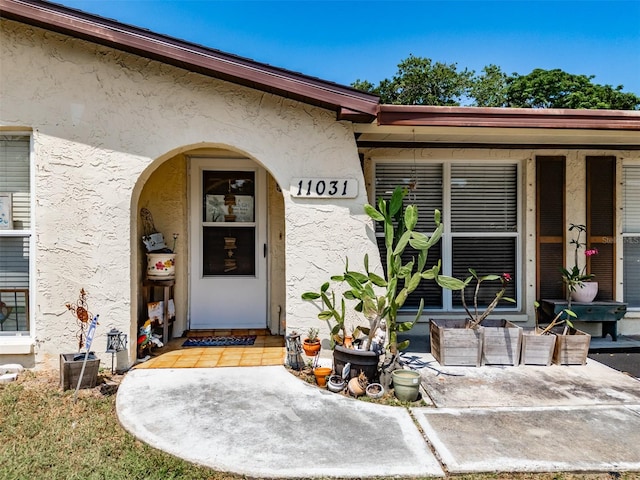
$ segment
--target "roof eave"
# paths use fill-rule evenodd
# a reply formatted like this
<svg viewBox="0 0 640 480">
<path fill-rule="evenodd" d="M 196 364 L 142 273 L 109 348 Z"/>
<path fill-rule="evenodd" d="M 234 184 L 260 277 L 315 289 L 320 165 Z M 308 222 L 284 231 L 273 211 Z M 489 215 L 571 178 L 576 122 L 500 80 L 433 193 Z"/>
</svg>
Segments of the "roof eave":
<svg viewBox="0 0 640 480">
<path fill-rule="evenodd" d="M 59 5 L 39 0 L 0 0 L 0 17 L 5 18 L 85 40 L 169 64 L 206 75 L 335 111 L 344 120 L 371 122 L 375 119 L 379 102 L 377 96 L 340 85 L 257 62 L 166 36 Z"/>
<path fill-rule="evenodd" d="M 483 127 L 528 128 L 578 129 L 617 130 L 640 130 L 640 111 L 548 109 L 457 107 L 390 105 L 380 105 L 377 120 L 377 124 L 381 126 L 401 126 L 424 127 L 440 126 L 449 127 Z"/>
</svg>

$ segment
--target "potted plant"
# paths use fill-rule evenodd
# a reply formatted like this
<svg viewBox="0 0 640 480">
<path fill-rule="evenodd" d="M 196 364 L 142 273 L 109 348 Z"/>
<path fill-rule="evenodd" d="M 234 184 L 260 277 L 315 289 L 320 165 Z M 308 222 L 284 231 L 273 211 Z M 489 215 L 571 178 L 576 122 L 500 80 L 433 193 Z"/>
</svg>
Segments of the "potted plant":
<svg viewBox="0 0 640 480">
<path fill-rule="evenodd" d="M 313 357 L 317 356 L 320 350 L 321 346 L 320 341 L 318 337 L 319 329 L 311 327 L 308 331 L 308 336 L 304 339 L 303 344 L 303 349 L 307 356 Z"/>
<path fill-rule="evenodd" d="M 409 340 L 398 343 L 397 334 L 411 329 L 421 315 L 424 303 L 422 299 L 413 321 L 404 322 L 399 320 L 398 315 L 407 298 L 420 284 L 422 280 L 435 280 L 442 288 L 460 289 L 464 286 L 463 282 L 454 278 L 440 275 L 440 261 L 428 269 L 426 265 L 428 249 L 440 240 L 443 230 L 440 213 L 437 209 L 434 213 L 435 230 L 429 236 L 415 230 L 418 219 L 417 205 L 402 206 L 407 190 L 397 186 L 389 201 L 379 199 L 376 207 L 366 204 L 365 211 L 370 218 L 383 224 L 386 252 L 384 275 L 378 275 L 369 269 L 368 254 L 364 256 L 364 272 L 351 270 L 347 258 L 343 275 L 330 277 L 335 286 L 347 284 L 339 304 L 330 282 L 325 282 L 318 292 L 307 292 L 302 295 L 302 299 L 312 301 L 321 300 L 319 318 L 335 324 L 330 326 L 334 351 L 334 368 L 339 376 L 346 362 L 351 363 L 351 377 L 357 376 L 362 372 L 373 382 L 380 374 L 380 356 L 385 353 L 384 366 L 387 376 L 383 382 L 384 389 L 389 389 L 391 371 L 401 367 L 397 354 L 408 346 Z M 341 345 L 346 334 L 345 325 L 346 300 L 355 302 L 354 310 L 368 322 L 356 328 L 358 349 L 348 349 Z M 403 261 L 404 250 L 410 247 L 416 254 L 410 261 Z M 362 365 L 364 358 L 366 365 Z"/>
<path fill-rule="evenodd" d="M 540 327 L 540 303 L 534 301 L 535 311 L 535 325 L 533 329 L 523 329 L 520 363 L 524 365 L 550 365 L 553 360 L 556 342 L 556 336 L 554 329 L 564 323 L 573 326 L 568 319 L 569 316 L 576 317 L 575 313 L 568 309 L 564 309 L 557 314 L 547 326 Z"/>
<path fill-rule="evenodd" d="M 587 243 L 581 241 L 581 235 L 586 232 L 586 226 L 582 225 L 570 224 L 569 231 L 577 231 L 576 237 L 569 242 L 574 246 L 574 264 L 570 270 L 565 268 L 560 268 L 564 283 L 567 287 L 567 298 L 569 309 L 571 306 L 571 302 L 588 303 L 592 302 L 597 295 L 598 289 L 598 283 L 591 281 L 595 275 L 586 272 L 587 266 L 586 261 L 582 268 L 579 267 L 579 250 L 585 247 L 585 255 L 586 259 L 599 253 L 597 249 L 586 249 Z"/>
<path fill-rule="evenodd" d="M 92 352 L 80 352 L 87 341 L 87 330 L 92 331 L 89 327 L 94 317 L 89 311 L 87 301 L 87 293 L 82 287 L 79 296 L 76 302 L 72 303 L 70 302 L 65 305 L 72 314 L 76 320 L 78 328 L 76 335 L 78 342 L 78 352 L 74 353 L 64 353 L 60 354 L 60 385 L 63 390 L 82 388 L 92 388 L 96 386 L 100 362 L 100 359 Z M 86 365 L 83 366 L 86 358 Z"/>
<path fill-rule="evenodd" d="M 507 272 L 500 275 L 491 274 L 480 277 L 474 269 L 469 268 L 470 276 L 465 279 L 461 293 L 462 303 L 468 318 L 457 320 L 448 320 L 430 319 L 430 332 L 431 352 L 435 359 L 443 365 L 470 366 L 479 366 L 483 364 L 507 364 L 516 365 L 519 360 L 520 344 L 522 331 L 519 326 L 505 320 L 491 320 L 487 318 L 501 300 L 515 302 L 511 298 L 503 296 L 512 277 Z M 483 282 L 500 280 L 501 287 L 487 307 L 481 311 L 479 304 L 480 287 Z M 466 289 L 475 280 L 472 308 L 467 305 Z"/>
</svg>

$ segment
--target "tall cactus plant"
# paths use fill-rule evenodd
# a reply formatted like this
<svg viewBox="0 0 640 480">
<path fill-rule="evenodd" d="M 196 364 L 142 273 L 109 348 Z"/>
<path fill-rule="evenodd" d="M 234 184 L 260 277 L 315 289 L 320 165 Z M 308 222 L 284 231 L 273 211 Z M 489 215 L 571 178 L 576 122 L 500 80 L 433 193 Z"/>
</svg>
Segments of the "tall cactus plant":
<svg viewBox="0 0 640 480">
<path fill-rule="evenodd" d="M 430 236 L 415 230 L 418 219 L 418 209 L 416 205 L 407 205 L 403 210 L 403 203 L 407 190 L 397 186 L 390 200 L 379 199 L 376 207 L 366 204 L 365 211 L 374 221 L 383 223 L 386 252 L 386 267 L 384 277 L 369 271 L 368 254 L 364 258 L 364 273 L 350 270 L 348 260 L 345 263 L 345 272 L 341 275 L 330 278 L 336 282 L 346 282 L 349 287 L 344 293 L 338 308 L 334 291 L 328 294 L 329 282 L 323 284 L 320 292 L 307 292 L 301 297 L 306 300 L 321 299 L 324 307 L 317 317 L 324 320 L 334 319 L 336 323 L 332 330 L 334 335 L 340 331 L 344 334 L 345 303 L 344 299 L 357 301 L 355 310 L 362 313 L 369 321 L 369 326 L 358 327 L 367 337 L 367 346 L 371 349 L 377 330 L 385 326 L 389 352 L 393 355 L 409 346 L 408 339 L 398 344 L 397 333 L 410 330 L 421 316 L 425 299 L 421 299 L 416 316 L 412 321 L 402 322 L 398 320 L 399 311 L 408 297 L 420 284 L 423 280 L 435 280 L 441 287 L 454 290 L 461 290 L 465 284 L 460 280 L 448 276 L 440 275 L 440 260 L 427 269 L 428 250 L 440 240 L 443 230 L 440 211 L 436 210 L 434 214 L 435 229 Z M 417 253 L 417 257 L 403 264 L 402 256 L 408 246 L 412 247 Z"/>
</svg>

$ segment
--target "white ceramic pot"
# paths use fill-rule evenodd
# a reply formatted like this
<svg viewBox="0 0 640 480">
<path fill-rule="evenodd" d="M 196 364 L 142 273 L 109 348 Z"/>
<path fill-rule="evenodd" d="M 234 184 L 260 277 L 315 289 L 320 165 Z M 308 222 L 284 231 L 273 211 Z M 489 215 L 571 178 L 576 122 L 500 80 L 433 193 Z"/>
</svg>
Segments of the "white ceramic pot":
<svg viewBox="0 0 640 480">
<path fill-rule="evenodd" d="M 594 300 L 597 295 L 598 291 L 598 282 L 583 282 L 582 286 L 578 285 L 577 284 L 575 292 L 571 292 L 572 301 L 579 303 L 590 303 Z"/>
<path fill-rule="evenodd" d="M 372 383 L 367 386 L 366 391 L 367 396 L 374 399 L 381 398 L 384 394 L 384 390 L 383 386 L 379 383 Z"/>
<path fill-rule="evenodd" d="M 175 278 L 175 263 L 176 253 L 147 253 L 147 268 L 146 273 L 148 278 L 155 280 L 167 280 Z"/>
<path fill-rule="evenodd" d="M 331 391 L 336 393 L 340 392 L 344 390 L 346 386 L 346 382 L 341 376 L 337 375 L 331 375 L 328 380 L 327 384 L 327 388 Z"/>
</svg>

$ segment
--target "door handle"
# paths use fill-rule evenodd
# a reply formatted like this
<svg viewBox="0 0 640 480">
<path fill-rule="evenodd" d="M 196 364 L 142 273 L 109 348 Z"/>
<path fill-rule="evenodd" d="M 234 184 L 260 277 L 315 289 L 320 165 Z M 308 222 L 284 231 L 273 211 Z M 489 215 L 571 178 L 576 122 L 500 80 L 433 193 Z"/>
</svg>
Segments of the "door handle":
<svg viewBox="0 0 640 480">
<path fill-rule="evenodd" d="M 265 259 L 267 256 L 267 244 L 265 243 L 263 247 L 263 253 Z"/>
</svg>

